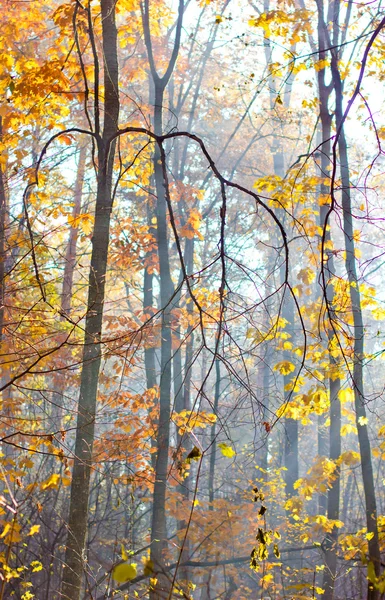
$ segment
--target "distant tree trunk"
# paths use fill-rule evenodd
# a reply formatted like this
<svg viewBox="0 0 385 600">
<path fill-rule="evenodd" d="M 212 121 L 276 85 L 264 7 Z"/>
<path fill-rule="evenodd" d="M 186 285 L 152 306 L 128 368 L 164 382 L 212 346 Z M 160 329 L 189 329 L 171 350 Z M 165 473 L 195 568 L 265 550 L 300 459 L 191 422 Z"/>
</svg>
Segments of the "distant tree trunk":
<svg viewBox="0 0 385 600">
<path fill-rule="evenodd" d="M 330 177 L 331 157 L 332 116 L 329 110 L 329 102 L 332 86 L 325 83 L 325 69 L 321 69 L 317 72 L 320 103 L 321 136 L 320 159 L 320 174 L 323 179 Z M 328 377 L 330 407 L 329 414 L 330 418 L 329 437 L 329 458 L 336 462 L 341 455 L 341 407 L 339 398 L 340 384 L 340 378 Z M 325 591 L 324 600 L 334 600 L 334 588 L 337 570 L 337 546 L 339 530 L 335 527 L 325 535 L 324 547 L 326 567 L 323 573 L 323 587 Z M 337 464 L 332 485 L 327 494 L 327 518 L 333 520 L 339 520 L 340 506 L 340 468 Z M 325 248 L 325 255 L 321 259 L 324 268 L 326 289 L 324 289 L 330 313 L 332 312 L 334 290 L 329 281 L 335 273 L 333 255 L 330 248 Z M 320 227 L 324 230 L 330 205 L 330 201 L 326 203 L 324 199 L 330 196 L 330 184 L 322 182 L 320 186 L 320 194 L 323 199 L 320 208 Z M 325 60 L 326 39 L 323 24 L 323 16 L 318 14 L 318 38 L 319 60 Z M 331 344 L 334 336 L 329 314 L 325 314 L 326 332 L 329 346 Z M 329 368 L 332 372 L 337 366 L 337 360 L 329 352 Z M 330 242 L 331 238 L 330 229 L 326 228 L 324 234 L 326 243 Z"/>
<path fill-rule="evenodd" d="M 162 576 L 163 558 L 162 554 L 165 547 L 167 535 L 166 528 L 166 515 L 165 511 L 170 429 L 172 345 L 172 339 L 170 323 L 171 317 L 171 303 L 174 291 L 170 270 L 167 226 L 167 210 L 160 147 L 156 145 L 154 155 L 154 167 L 157 201 L 156 207 L 158 252 L 160 269 L 160 297 L 162 312 L 161 341 L 160 390 L 160 404 L 157 439 L 157 444 L 151 537 L 151 558 L 157 570 L 159 568 L 158 583 L 155 589 L 150 592 L 150 598 L 153 600 L 161 598 L 167 594 L 168 583 L 166 578 Z M 155 85 L 154 131 L 156 135 L 162 135 L 162 114 L 164 87 Z"/>
<path fill-rule="evenodd" d="M 117 31 L 115 21 L 115 0 L 101 0 L 103 57 L 104 61 L 104 124 L 102 137 L 98 139 L 98 171 L 94 230 L 93 235 L 88 298 L 83 356 L 75 447 L 75 455 L 71 487 L 67 540 L 61 596 L 69 600 L 80 600 L 86 543 L 90 480 L 92 465 L 92 456 L 97 398 L 98 381 L 101 359 L 101 338 L 106 275 L 112 202 L 111 194 L 115 144 L 107 145 L 107 141 L 116 133 L 118 125 L 119 108 L 117 42 Z M 96 113 L 96 132 L 100 129 Z M 96 94 L 94 102 L 100 101 Z M 99 77 L 96 71 L 95 78 Z"/>
<path fill-rule="evenodd" d="M 327 457 L 328 455 L 329 446 L 327 437 L 328 431 L 327 427 L 325 425 L 325 414 L 317 415 L 317 453 L 319 457 Z M 325 515 L 327 511 L 327 496 L 326 492 L 319 491 L 318 496 L 318 510 L 319 514 Z"/>
<path fill-rule="evenodd" d="M 216 423 L 213 423 L 210 434 L 210 442 L 211 450 L 210 459 L 209 482 L 208 486 L 209 488 L 209 496 L 210 510 L 213 510 L 213 504 L 215 496 L 215 475 L 216 453 Z M 218 415 L 219 402 L 220 396 L 221 372 L 220 366 L 221 366 L 220 360 L 216 357 L 215 364 L 215 383 L 214 404 L 213 409 L 214 415 Z"/>
<path fill-rule="evenodd" d="M 287 417 L 284 420 L 285 433 L 285 454 L 284 463 L 286 468 L 285 475 L 285 489 L 287 497 L 292 497 L 295 493 L 294 485 L 299 477 L 298 442 L 298 420 Z M 292 339 L 294 334 L 293 330 L 294 312 L 292 298 L 287 298 L 283 307 L 282 314 L 283 318 L 287 320 L 288 324 L 285 331 L 289 333 Z M 288 402 L 291 396 L 290 388 L 292 376 L 287 375 L 283 377 L 284 393 L 284 403 Z M 292 355 L 286 350 L 283 354 L 284 361 L 292 361 Z"/>
<path fill-rule="evenodd" d="M 288 497 L 292 496 L 295 492 L 294 487 L 294 483 L 299 477 L 298 444 L 298 421 L 289 417 L 285 417 L 284 421 L 285 433 L 284 431 L 285 439 L 284 462 L 286 468 L 285 475 L 285 490 Z M 285 159 L 281 141 L 275 134 L 272 146 L 274 173 L 282 179 L 285 177 Z M 282 308 L 282 316 L 287 322 L 286 331 L 293 339 L 294 333 L 294 305 L 293 300 L 288 289 L 285 289 Z M 283 376 L 283 389 L 284 403 L 286 404 L 291 397 L 290 386 L 293 374 Z M 290 104 L 292 76 L 286 82 L 283 95 L 284 101 L 284 105 L 287 109 Z M 269 87 L 270 93 L 270 107 L 273 112 L 277 96 L 276 82 L 273 78 Z M 264 42 L 266 65 L 271 64 L 271 43 L 269 38 L 265 38 Z M 284 360 L 292 362 L 292 354 L 288 351 L 283 351 Z M 284 283 L 285 273 L 285 265 L 282 265 L 280 271 L 281 283 Z M 266 13 L 270 10 L 270 0 L 264 0 L 264 9 Z"/>
<path fill-rule="evenodd" d="M 298 438 L 299 429 L 297 420 L 289 417 L 285 417 L 284 421 L 285 433 L 284 431 L 285 439 L 284 464 L 286 469 L 285 474 L 285 487 L 287 498 L 295 494 L 294 484 L 299 477 Z M 284 292 L 284 296 L 282 306 L 282 316 L 287 323 L 285 331 L 293 342 L 294 334 L 294 302 L 287 287 Z M 284 164 L 284 155 L 282 147 L 277 138 L 275 141 L 276 146 L 273 151 L 274 173 L 283 179 L 285 175 Z M 289 401 L 292 395 L 291 388 L 291 384 L 293 373 L 283 376 L 283 395 L 285 404 Z M 284 350 L 283 355 L 283 360 L 291 362 L 294 358 L 290 351 Z M 282 265 L 280 271 L 281 283 L 284 283 L 285 273 L 285 265 Z"/>
<path fill-rule="evenodd" d="M 162 312 L 159 414 L 157 442 L 151 535 L 151 559 L 154 565 L 157 583 L 150 591 L 150 600 L 157 600 L 168 597 L 172 591 L 167 578 L 164 574 L 164 564 L 163 551 L 166 545 L 167 534 L 166 527 L 166 495 L 170 438 L 172 351 L 171 312 L 174 289 L 170 269 L 168 237 L 167 206 L 163 158 L 159 143 L 156 142 L 153 160 L 156 195 L 157 238 L 160 280 L 160 300 Z M 158 137 L 163 134 L 163 116 L 164 94 L 175 66 L 179 51 L 184 8 L 184 0 L 179 0 L 178 15 L 175 31 L 175 39 L 171 57 L 164 75 L 160 77 L 157 71 L 153 52 L 150 25 L 150 13 L 149 0 L 145 0 L 142 9 L 143 30 L 154 90 L 154 132 Z"/>
<path fill-rule="evenodd" d="M 264 361 L 262 369 L 262 400 L 263 404 L 262 409 L 262 419 L 263 423 L 269 423 L 269 399 L 270 389 L 271 367 L 270 363 L 271 359 L 269 344 L 266 344 L 266 352 L 264 357 Z M 260 451 L 260 466 L 262 470 L 261 477 L 264 481 L 267 481 L 268 455 L 268 435 L 265 435 L 264 443 Z"/>
<path fill-rule="evenodd" d="M 208 484 L 209 494 L 209 511 L 214 511 L 215 489 L 215 477 L 216 455 L 216 440 L 217 430 L 216 423 L 212 424 L 210 434 L 210 449 L 211 447 L 210 459 Z M 214 399 L 213 412 L 217 417 L 218 413 L 221 384 L 221 361 L 216 357 L 215 364 L 215 384 Z M 200 600 L 210 600 L 210 585 L 212 572 L 209 568 L 203 577 Z"/>
<path fill-rule="evenodd" d="M 191 385 L 193 362 L 194 334 L 194 329 L 192 325 L 188 325 L 187 334 L 184 369 L 183 402 L 183 409 L 187 411 L 191 411 Z M 185 259 L 186 273 L 191 274 L 193 270 L 194 254 L 194 238 L 192 239 L 186 239 Z M 182 495 L 184 504 L 187 508 L 189 500 L 189 490 L 192 483 L 183 482 L 180 488 Z M 180 558 L 182 563 L 189 559 L 189 541 L 187 535 L 184 541 L 182 553 Z M 181 438 L 180 442 L 184 447 L 184 451 L 187 455 L 192 448 L 191 438 L 188 434 L 183 441 Z M 189 579 L 189 571 L 188 567 L 182 567 L 180 573 L 180 578 L 186 583 Z M 194 304 L 191 301 L 187 306 L 187 313 L 192 317 Z M 187 522 L 180 522 L 179 527 L 184 528 L 187 526 Z M 186 588 L 186 593 L 188 592 L 188 588 Z"/>
<path fill-rule="evenodd" d="M 5 266 L 6 262 L 5 245 L 6 219 L 6 198 L 4 176 L 4 166 L 0 164 L 0 343 L 2 342 L 3 336 L 5 301 Z M 0 115 L 0 143 L 3 137 L 2 124 L 2 118 Z"/>
<path fill-rule="evenodd" d="M 79 227 L 76 222 L 70 227 L 68 244 L 66 249 L 61 304 L 62 313 L 69 315 L 71 311 L 71 306 L 74 272 L 76 264 L 76 250 L 79 231 Z M 82 140 L 80 147 L 79 158 L 74 193 L 74 204 L 72 212 L 72 218 L 75 219 L 80 215 L 86 162 L 87 150 L 86 141 Z"/>
<path fill-rule="evenodd" d="M 352 382 L 354 393 L 354 401 L 359 444 L 361 459 L 361 466 L 365 500 L 367 533 L 372 536 L 368 541 L 368 559 L 373 564 L 376 576 L 380 576 L 381 564 L 377 520 L 377 511 L 370 442 L 368 432 L 366 413 L 363 374 L 364 348 L 364 328 L 359 285 L 356 262 L 351 199 L 350 174 L 347 145 L 343 117 L 343 88 L 339 69 L 337 52 L 333 49 L 332 54 L 331 67 L 335 96 L 336 129 L 339 133 L 338 142 L 338 151 L 340 166 L 343 223 L 345 247 L 345 265 L 348 278 L 354 331 L 353 352 L 353 365 Z M 368 586 L 368 600 L 377 600 L 379 593 L 369 581 Z"/>
<path fill-rule="evenodd" d="M 154 267 L 153 260 L 156 254 L 156 248 L 151 248 L 146 254 L 145 261 L 143 287 L 143 308 L 147 318 L 154 313 L 154 274 L 153 269 Z M 156 361 L 156 348 L 151 344 L 144 347 L 144 354 L 146 377 L 146 385 L 147 389 L 151 389 L 157 385 Z M 146 211 L 147 215 L 147 224 L 151 235 L 156 239 L 156 229 L 153 222 L 155 215 L 153 196 L 149 195 L 147 201 Z M 154 86 L 151 74 L 149 77 L 149 103 L 154 105 Z M 153 468 L 155 465 L 155 454 L 151 454 L 151 458 Z M 151 176 L 151 189 L 154 189 L 154 176 Z M 154 447 L 155 443 L 154 437 L 151 442 Z"/>
<path fill-rule="evenodd" d="M 154 278 L 152 260 L 152 256 L 155 250 L 151 250 L 146 253 L 146 260 L 149 264 L 145 264 L 144 270 L 143 289 L 143 309 L 148 319 L 154 312 L 154 295 L 153 288 Z M 144 358 L 146 377 L 146 388 L 149 389 L 154 388 L 157 384 L 156 361 L 156 350 L 151 339 L 150 343 L 145 345 L 144 352 Z M 147 221 L 150 233 L 155 236 L 155 230 L 152 225 L 153 212 L 148 203 L 147 206 Z M 155 468 L 155 464 L 156 456 L 154 452 L 151 455 L 151 462 L 152 468 Z M 156 441 L 154 436 L 151 437 L 151 446 L 153 449 L 156 445 Z"/>
</svg>

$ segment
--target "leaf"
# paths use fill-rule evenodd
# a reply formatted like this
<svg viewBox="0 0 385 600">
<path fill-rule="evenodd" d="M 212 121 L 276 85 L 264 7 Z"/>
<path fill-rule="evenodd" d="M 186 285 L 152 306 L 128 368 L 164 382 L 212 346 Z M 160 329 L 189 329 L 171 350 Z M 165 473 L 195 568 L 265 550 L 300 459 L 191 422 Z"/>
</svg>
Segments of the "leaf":
<svg viewBox="0 0 385 600">
<path fill-rule="evenodd" d="M 29 533 L 26 535 L 31 536 L 32 536 L 36 533 L 38 533 L 40 529 L 40 525 L 35 525 L 31 527 Z"/>
<path fill-rule="evenodd" d="M 127 564 L 129 563 L 121 563 L 115 567 L 112 571 L 112 575 L 113 579 L 119 583 L 124 583 L 131 580 L 135 578 L 137 574 L 137 564 L 135 563 Z"/>
<path fill-rule="evenodd" d="M 41 562 L 36 560 L 31 562 L 30 565 L 32 568 L 32 572 L 38 572 L 42 570 L 43 568 L 43 566 Z"/>
<path fill-rule="evenodd" d="M 188 455 L 187 454 L 186 461 L 187 463 L 191 463 L 192 460 L 196 461 L 200 461 L 199 460 L 202 455 L 200 449 L 195 446 L 193 448 Z"/>
<path fill-rule="evenodd" d="M 144 557 L 142 558 L 143 566 L 143 574 L 146 576 L 152 575 L 154 568 L 153 562 L 150 558 Z"/>
<path fill-rule="evenodd" d="M 346 403 L 347 402 L 353 402 L 354 398 L 354 393 L 352 389 L 350 388 L 344 388 L 346 389 L 341 389 L 338 394 L 338 396 L 342 404 Z"/>
<path fill-rule="evenodd" d="M 368 564 L 367 571 L 367 576 L 370 582 L 375 583 L 377 578 L 376 577 L 374 566 L 373 562 L 371 560 Z"/>
<path fill-rule="evenodd" d="M 283 375 L 285 376 L 289 374 L 295 370 L 295 365 L 292 363 L 288 361 L 282 361 L 278 363 L 273 367 L 273 370 L 278 371 Z"/>
<path fill-rule="evenodd" d="M 7 523 L 4 528 L 0 536 L 0 538 L 3 538 L 10 532 L 11 528 L 11 524 L 9 523 Z"/>
<path fill-rule="evenodd" d="M 231 458 L 236 455 L 236 453 L 231 446 L 230 446 L 225 443 L 219 443 L 218 446 L 220 448 L 222 455 L 226 457 Z"/>
<path fill-rule="evenodd" d="M 315 279 L 316 275 L 314 271 L 311 268 L 307 267 L 308 268 L 301 269 L 297 275 L 298 279 L 302 281 L 305 285 L 310 285 Z"/>
<path fill-rule="evenodd" d="M 127 561 L 128 559 L 128 555 L 125 549 L 123 544 L 121 544 L 121 556 L 123 561 Z"/>
<path fill-rule="evenodd" d="M 59 486 L 60 479 L 60 475 L 58 474 L 52 474 L 46 481 L 41 484 L 41 488 L 42 490 L 51 489 L 57 489 Z"/>
<path fill-rule="evenodd" d="M 359 425 L 364 426 L 368 424 L 368 418 L 364 416 L 360 416 L 358 419 L 358 421 Z"/>
<path fill-rule="evenodd" d="M 92 232 L 94 220 L 94 216 L 88 213 L 83 214 L 74 216 L 68 216 L 67 220 L 68 220 L 69 225 L 75 229 L 79 227 L 85 235 L 89 235 Z"/>
</svg>

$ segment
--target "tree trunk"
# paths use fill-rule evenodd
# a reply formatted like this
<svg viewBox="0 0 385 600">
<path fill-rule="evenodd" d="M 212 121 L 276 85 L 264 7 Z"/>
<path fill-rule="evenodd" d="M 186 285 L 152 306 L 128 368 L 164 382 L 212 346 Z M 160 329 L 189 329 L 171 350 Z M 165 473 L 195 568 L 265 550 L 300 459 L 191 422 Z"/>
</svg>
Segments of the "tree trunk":
<svg viewBox="0 0 385 600">
<path fill-rule="evenodd" d="M 210 437 L 211 454 L 210 455 L 209 484 L 208 483 L 209 491 L 209 501 L 210 505 L 209 509 L 213 511 L 213 503 L 215 496 L 215 474 L 216 452 L 216 423 L 214 423 L 211 428 Z M 216 357 L 215 364 L 215 373 L 216 377 L 215 382 L 215 388 L 214 403 L 213 410 L 216 417 L 218 412 L 220 393 L 221 374 L 220 365 L 220 360 Z"/>
<path fill-rule="evenodd" d="M 331 155 L 332 116 L 329 110 L 329 102 L 332 86 L 325 83 L 326 68 L 317 71 L 320 106 L 321 135 L 320 160 L 320 176 L 324 179 L 330 177 Z M 341 407 L 339 398 L 340 380 L 329 377 L 328 381 L 330 406 L 329 413 L 330 418 L 329 439 L 329 456 L 331 460 L 337 461 L 341 453 Z M 334 588 L 337 570 L 337 547 L 339 530 L 335 527 L 325 535 L 324 547 L 326 567 L 323 574 L 323 587 L 325 591 L 325 600 L 334 600 Z M 330 282 L 335 272 L 333 255 L 330 248 L 326 248 L 321 259 L 325 274 L 324 289 L 330 313 L 325 315 L 327 340 L 330 345 L 335 335 L 330 320 L 334 297 L 334 290 Z M 327 518 L 333 520 L 338 520 L 340 511 L 340 467 L 337 465 L 334 480 L 327 496 Z M 317 59 L 322 60 L 326 58 L 326 44 L 323 16 L 320 5 L 318 8 L 318 48 L 319 52 Z M 320 207 L 320 227 L 324 230 L 325 242 L 330 242 L 331 236 L 327 221 L 330 204 L 323 201 Z M 330 187 L 328 183 L 322 182 L 320 186 L 320 193 L 322 198 L 330 197 Z M 332 372 L 337 366 L 337 360 L 329 352 L 329 368 Z"/>
<path fill-rule="evenodd" d="M 210 455 L 209 478 L 208 482 L 209 496 L 209 511 L 214 511 L 213 503 L 215 498 L 215 476 L 216 454 L 216 423 L 212 424 L 210 434 L 210 447 L 211 451 Z M 221 381 L 221 365 L 220 360 L 216 357 L 215 364 L 215 386 L 213 412 L 217 417 L 218 413 L 220 395 Z M 200 600 L 210 600 L 211 595 L 210 590 L 212 571 L 211 569 L 207 569 L 206 573 L 204 574 L 201 589 Z"/>
<path fill-rule="evenodd" d="M 343 113 L 343 87 L 338 65 L 338 54 L 332 50 L 331 66 L 335 97 L 336 128 L 338 133 L 338 150 L 340 166 L 343 223 L 345 247 L 345 264 L 349 285 L 354 334 L 353 347 L 353 365 L 352 380 L 358 437 L 361 459 L 361 467 L 365 500 L 367 533 L 372 536 L 368 541 L 368 559 L 373 565 L 376 576 L 380 575 L 381 560 L 379 544 L 377 521 L 377 511 L 370 442 L 367 424 L 363 375 L 364 345 L 364 329 L 359 284 L 356 264 L 352 209 L 351 204 L 350 175 L 347 145 L 344 128 Z M 377 600 L 379 594 L 372 584 L 368 581 L 368 600 Z"/>
<path fill-rule="evenodd" d="M 66 251 L 62 291 L 61 304 L 61 309 L 64 314 L 69 315 L 71 310 L 71 305 L 73 282 L 74 272 L 76 264 L 76 250 L 79 231 L 78 225 L 74 222 L 70 229 L 68 244 Z M 80 147 L 79 159 L 74 194 L 74 204 L 71 218 L 75 219 L 81 214 L 81 208 L 82 196 L 86 162 L 87 148 L 85 140 L 82 140 Z"/>
<path fill-rule="evenodd" d="M 285 433 L 284 431 L 285 439 L 284 462 L 286 468 L 285 475 L 285 490 L 288 498 L 295 494 L 294 483 L 299 477 L 298 444 L 298 421 L 288 417 L 284 419 Z M 285 161 L 282 145 L 278 137 L 274 135 L 272 147 L 274 171 L 274 174 L 284 180 L 285 175 Z M 285 294 L 282 304 L 282 316 L 287 322 L 286 331 L 291 337 L 293 342 L 294 328 L 294 305 L 288 289 L 285 289 Z M 283 376 L 283 390 L 284 402 L 285 404 L 291 399 L 290 385 L 293 374 Z M 270 92 L 270 107 L 273 112 L 277 96 L 276 84 L 273 78 L 269 88 Z M 285 85 L 284 92 L 284 106 L 288 109 L 290 102 L 290 89 L 292 78 L 289 78 Z M 269 38 L 264 38 L 265 57 L 267 66 L 271 61 L 271 43 Z M 283 351 L 283 360 L 292 362 L 292 354 L 288 351 Z M 285 273 L 285 265 L 282 265 L 280 271 L 281 283 L 284 283 Z M 264 9 L 267 13 L 270 9 L 270 4 L 269 0 L 264 0 Z M 281 220 L 285 221 L 285 214 Z"/>
<path fill-rule="evenodd" d="M 185 354 L 183 396 L 183 409 L 187 411 L 191 411 L 191 385 L 193 362 L 194 332 L 194 328 L 190 325 L 187 330 L 186 349 Z M 186 239 L 185 256 L 185 264 L 187 274 L 191 274 L 193 270 L 194 254 L 194 238 L 190 239 Z M 183 499 L 183 504 L 187 509 L 189 502 L 189 491 L 193 484 L 187 481 L 181 483 L 180 489 Z M 180 557 L 181 563 L 186 562 L 189 558 L 189 547 L 188 532 L 186 532 Z M 180 444 L 183 448 L 184 452 L 188 455 L 192 448 L 191 437 L 185 434 L 185 438 L 180 438 Z M 180 572 L 180 577 L 185 583 L 185 590 L 188 594 L 187 582 L 189 581 L 189 571 L 188 567 L 181 567 Z M 190 302 L 187 307 L 188 314 L 192 316 L 194 304 Z M 179 522 L 177 527 L 185 529 L 188 526 L 186 521 Z"/>
<path fill-rule="evenodd" d="M 117 131 L 119 111 L 117 43 L 117 31 L 115 21 L 115 0 L 101 0 L 104 70 L 104 124 L 102 138 L 98 138 L 98 174 L 94 230 L 92 240 L 92 249 L 86 322 L 76 436 L 74 465 L 72 477 L 67 539 L 61 595 L 68 600 L 79 600 L 81 595 L 82 575 L 85 567 L 84 562 L 86 543 L 90 481 L 92 465 L 92 455 L 96 410 L 98 381 L 101 359 L 101 339 L 110 225 L 112 206 L 111 190 L 115 146 L 114 142 L 108 147 L 107 142 Z"/>
<path fill-rule="evenodd" d="M 4 168 L 0 163 L 0 344 L 1 344 L 3 337 L 5 302 L 5 264 L 6 262 L 5 245 L 6 217 L 6 198 L 4 176 Z M 3 135 L 2 126 L 2 118 L 0 115 L 0 143 Z"/>
<path fill-rule="evenodd" d="M 159 263 L 160 283 L 160 299 L 162 311 L 159 415 L 153 499 L 153 507 L 151 531 L 151 559 L 153 563 L 158 583 L 150 591 L 150 600 L 157 600 L 168 597 L 171 593 L 167 577 L 163 574 L 164 568 L 163 551 L 165 547 L 167 535 L 166 528 L 166 514 L 165 510 L 170 436 L 172 345 L 171 326 L 171 312 L 174 289 L 170 271 L 168 239 L 167 207 L 164 157 L 159 143 L 156 142 L 153 161 L 156 192 L 157 239 Z M 178 15 L 175 31 L 175 39 L 171 57 L 164 75 L 160 77 L 157 72 L 153 52 L 150 25 L 150 13 L 149 0 L 145 0 L 142 10 L 143 28 L 146 47 L 154 89 L 154 133 L 158 136 L 163 135 L 163 113 L 164 93 L 175 66 L 179 51 L 184 8 L 184 0 L 179 0 Z"/>
<path fill-rule="evenodd" d="M 171 403 L 171 384 L 172 342 L 170 322 L 171 314 L 171 302 L 174 291 L 170 271 L 167 223 L 167 211 L 161 153 L 157 143 L 154 154 L 154 169 L 157 201 L 156 205 L 157 227 L 157 236 L 160 276 L 160 296 L 162 312 L 161 341 L 160 390 L 160 403 L 155 471 L 155 479 L 153 499 L 153 509 L 151 535 L 151 558 L 157 572 L 158 583 L 150 593 L 151 600 L 167 597 L 168 591 L 168 583 L 166 578 L 162 576 L 163 562 L 163 551 L 165 547 L 167 535 L 166 528 L 166 514 L 165 510 L 168 467 Z M 164 88 L 161 84 L 155 86 L 154 129 L 156 135 L 162 135 L 162 115 Z"/>
</svg>

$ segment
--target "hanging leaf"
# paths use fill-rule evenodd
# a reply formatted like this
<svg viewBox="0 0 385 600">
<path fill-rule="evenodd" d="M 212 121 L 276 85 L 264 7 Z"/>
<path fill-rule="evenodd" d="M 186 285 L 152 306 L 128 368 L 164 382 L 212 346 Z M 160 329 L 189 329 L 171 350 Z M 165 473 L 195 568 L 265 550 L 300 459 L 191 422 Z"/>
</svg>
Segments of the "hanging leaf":
<svg viewBox="0 0 385 600">
<path fill-rule="evenodd" d="M 131 580 L 135 578 L 137 574 L 137 563 L 126 564 L 128 563 L 121 563 L 115 567 L 112 572 L 112 576 L 115 581 L 119 583 L 124 583 Z"/>
<path fill-rule="evenodd" d="M 197 461 L 199 460 L 202 455 L 202 454 L 200 450 L 195 445 L 186 458 L 186 462 L 190 464 L 192 460 Z"/>
<path fill-rule="evenodd" d="M 220 448 L 222 455 L 226 457 L 231 458 L 236 455 L 236 453 L 231 446 L 230 446 L 225 443 L 219 443 L 218 446 Z"/>
</svg>

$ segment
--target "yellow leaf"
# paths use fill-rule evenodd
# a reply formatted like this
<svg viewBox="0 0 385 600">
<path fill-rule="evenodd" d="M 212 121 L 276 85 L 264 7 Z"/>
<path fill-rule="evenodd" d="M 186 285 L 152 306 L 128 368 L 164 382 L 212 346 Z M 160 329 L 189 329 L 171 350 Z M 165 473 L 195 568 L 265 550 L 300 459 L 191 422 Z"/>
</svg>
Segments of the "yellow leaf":
<svg viewBox="0 0 385 600">
<path fill-rule="evenodd" d="M 85 214 L 78 215 L 74 217 L 68 215 L 68 222 L 71 227 L 75 228 L 79 227 L 86 236 L 92 232 L 94 220 L 94 216 L 88 213 L 83 213 Z"/>
<path fill-rule="evenodd" d="M 273 367 L 273 370 L 278 371 L 283 375 L 287 375 L 295 370 L 295 365 L 288 361 L 282 361 L 278 363 Z"/>
<path fill-rule="evenodd" d="M 9 523 L 7 523 L 4 528 L 2 534 L 1 532 L 0 538 L 3 538 L 10 532 L 11 528 L 11 524 Z"/>
<path fill-rule="evenodd" d="M 368 421 L 368 418 L 363 416 L 360 416 L 358 419 L 358 424 L 362 426 L 367 425 Z"/>
<path fill-rule="evenodd" d="M 135 578 L 137 573 L 137 567 L 136 563 L 129 564 L 125 563 L 122 563 L 113 568 L 112 575 L 113 579 L 119 583 L 124 583 L 131 580 Z"/>
<path fill-rule="evenodd" d="M 152 574 L 154 570 L 154 566 L 152 560 L 149 558 L 145 556 L 141 559 L 143 563 L 143 574 L 147 576 L 148 576 Z"/>
<path fill-rule="evenodd" d="M 341 389 L 338 394 L 339 400 L 340 398 L 341 403 L 352 402 L 354 399 L 354 393 L 352 389 L 351 388 L 347 388 L 345 389 Z"/>
<path fill-rule="evenodd" d="M 128 555 L 125 549 L 123 544 L 121 544 L 121 554 L 122 560 L 127 561 L 128 559 Z"/>
<path fill-rule="evenodd" d="M 381 321 L 385 319 L 385 309 L 378 307 L 372 311 L 372 315 L 375 320 Z"/>
<path fill-rule="evenodd" d="M 225 443 L 223 443 L 218 444 L 218 445 L 221 450 L 222 455 L 229 458 L 233 457 L 236 453 L 230 446 Z"/>
<path fill-rule="evenodd" d="M 60 479 L 60 475 L 58 474 L 52 474 L 46 481 L 41 484 L 41 488 L 42 490 L 51 489 L 57 489 L 59 486 Z"/>
<path fill-rule="evenodd" d="M 32 568 L 32 572 L 38 572 L 42 570 L 43 568 L 43 566 L 41 562 L 36 560 L 31 562 L 30 565 Z"/>
<path fill-rule="evenodd" d="M 315 279 L 316 275 L 314 271 L 308 267 L 307 268 L 301 269 L 297 275 L 298 279 L 302 281 L 305 285 L 310 285 Z"/>
<path fill-rule="evenodd" d="M 357 429 L 354 425 L 350 424 L 346 424 L 341 427 L 341 436 L 345 436 L 350 433 L 354 433 L 357 434 Z"/>
<path fill-rule="evenodd" d="M 28 535 L 28 536 L 32 536 L 36 533 L 38 533 L 40 529 L 40 525 L 35 525 L 31 527 L 29 532 Z"/>
<path fill-rule="evenodd" d="M 343 453 L 342 453 L 340 458 L 341 462 L 342 462 L 348 466 L 356 464 L 360 462 L 360 456 L 358 452 L 352 451 L 348 451 Z"/>
</svg>

